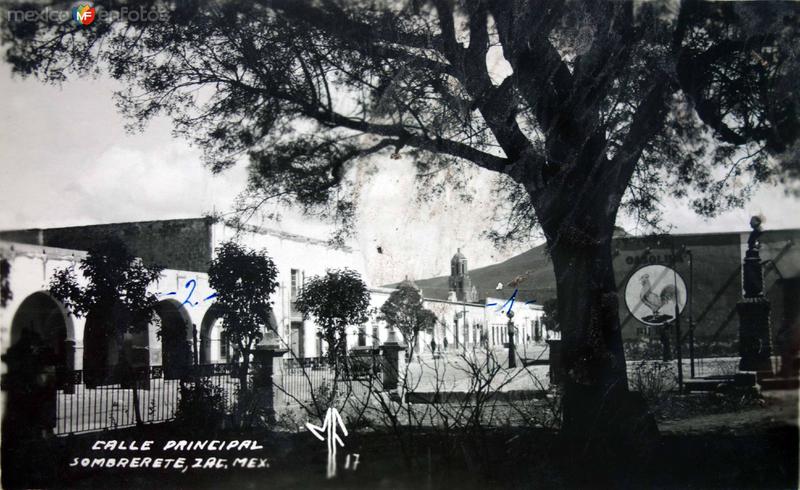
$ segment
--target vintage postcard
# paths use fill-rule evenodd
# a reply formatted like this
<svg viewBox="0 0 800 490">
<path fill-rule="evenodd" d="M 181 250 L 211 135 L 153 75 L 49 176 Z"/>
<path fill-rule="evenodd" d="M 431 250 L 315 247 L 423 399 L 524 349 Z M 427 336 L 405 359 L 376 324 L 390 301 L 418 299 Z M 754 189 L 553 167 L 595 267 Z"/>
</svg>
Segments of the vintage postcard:
<svg viewBox="0 0 800 490">
<path fill-rule="evenodd" d="M 1 488 L 343 488 L 374 489 L 798 488 L 798 396 L 800 365 L 800 2 L 652 0 L 187 0 L 3 1 L 0 8 L 0 288 Z"/>
</svg>

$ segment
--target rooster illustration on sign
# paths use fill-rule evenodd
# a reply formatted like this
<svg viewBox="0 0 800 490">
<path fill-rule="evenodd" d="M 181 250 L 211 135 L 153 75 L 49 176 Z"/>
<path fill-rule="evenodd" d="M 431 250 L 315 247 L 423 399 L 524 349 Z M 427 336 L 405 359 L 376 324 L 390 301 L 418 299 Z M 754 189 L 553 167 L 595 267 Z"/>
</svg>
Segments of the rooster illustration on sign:
<svg viewBox="0 0 800 490">
<path fill-rule="evenodd" d="M 642 319 L 650 323 L 664 323 L 673 319 L 674 315 L 659 312 L 668 302 L 674 304 L 677 297 L 677 292 L 674 284 L 667 284 L 661 287 L 659 291 L 655 291 L 651 283 L 649 274 L 644 274 L 640 277 L 640 281 L 642 288 L 640 294 L 641 301 L 652 311 L 652 315 L 644 316 Z"/>
<path fill-rule="evenodd" d="M 686 303 L 686 288 L 683 279 L 671 268 L 661 265 L 650 265 L 642 268 L 633 273 L 629 279 L 625 289 L 625 297 L 628 308 L 633 316 L 643 323 L 653 326 L 663 325 L 674 320 L 676 303 L 680 312 Z"/>
</svg>

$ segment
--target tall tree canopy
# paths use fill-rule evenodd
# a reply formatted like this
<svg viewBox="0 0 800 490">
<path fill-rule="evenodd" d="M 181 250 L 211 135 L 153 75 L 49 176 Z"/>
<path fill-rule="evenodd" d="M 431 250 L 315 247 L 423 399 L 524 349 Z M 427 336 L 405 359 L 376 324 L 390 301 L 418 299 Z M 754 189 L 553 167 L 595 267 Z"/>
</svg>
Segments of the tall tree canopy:
<svg viewBox="0 0 800 490">
<path fill-rule="evenodd" d="M 116 380 L 128 378 L 133 374 L 130 369 L 136 363 L 136 359 L 129 359 L 124 347 L 125 335 L 145 331 L 151 321 L 155 320 L 159 326 L 158 335 L 170 335 L 163 330 L 156 314 L 156 307 L 159 300 L 156 294 L 148 291 L 148 287 L 159 280 L 163 267 L 155 265 L 145 265 L 141 259 L 134 256 L 124 242 L 116 238 L 109 238 L 89 248 L 86 256 L 80 262 L 79 268 L 86 284 L 82 285 L 77 277 L 73 266 L 57 270 L 53 274 L 49 286 L 50 293 L 63 303 L 68 312 L 74 316 L 87 318 L 87 324 L 91 320 L 98 329 L 93 335 L 84 335 L 84 360 L 85 380 L 91 383 L 103 383 L 108 381 L 107 376 L 112 376 Z M 108 345 L 113 345 L 119 360 L 116 365 L 117 373 L 105 372 L 105 365 Z M 142 423 L 138 399 L 138 379 L 133 377 L 134 414 L 137 425 Z M 99 371 L 92 370 L 89 366 L 102 367 Z"/>
<path fill-rule="evenodd" d="M 469 164 L 497 173 L 508 215 L 493 236 L 500 241 L 528 233 L 537 224 L 548 240 L 557 280 L 558 306 L 567 370 L 563 431 L 584 438 L 604 428 L 609 396 L 626 395 L 626 378 L 609 245 L 619 208 L 636 211 L 646 221 L 656 217 L 658 197 L 668 194 L 687 198 L 699 213 L 709 214 L 742 201 L 756 182 L 798 177 L 798 4 L 769 2 L 613 2 L 578 0 L 369 0 L 294 0 L 198 2 L 167 4 L 166 18 L 153 22 L 99 15 L 89 27 L 49 16 L 9 16 L 2 34 L 15 72 L 59 83 L 71 74 L 88 75 L 100 72 L 127 83 L 119 104 L 135 126 L 160 113 L 173 117 L 176 131 L 197 141 L 213 171 L 220 171 L 247 154 L 252 164 L 250 186 L 254 199 L 289 199 L 348 221 L 353 215 L 352 193 L 345 192 L 348 165 L 359 158 L 379 154 L 413 157 L 422 175 L 444 175 L 445 185 L 458 185 L 458 165 Z M 156 0 L 130 0 L 125 6 L 157 9 L 166 5 Z M 124 2 L 96 2 L 99 11 L 118 8 Z"/>
<path fill-rule="evenodd" d="M 319 327 L 321 336 L 328 345 L 328 359 L 330 364 L 336 367 L 337 376 L 340 368 L 347 370 L 347 328 L 365 323 L 369 318 L 368 314 L 370 297 L 369 290 L 358 272 L 345 268 L 340 270 L 328 270 L 325 275 L 312 277 L 303 287 L 296 302 L 296 308 L 307 318 L 312 317 Z"/>
<path fill-rule="evenodd" d="M 219 309 L 223 322 L 223 327 L 228 338 L 242 355 L 242 368 L 239 372 L 241 386 L 247 389 L 250 354 L 255 344 L 263 338 L 264 333 L 277 327 L 269 323 L 272 310 L 272 302 L 270 298 L 278 286 L 278 270 L 274 263 L 264 250 L 251 250 L 233 241 L 229 241 L 221 244 L 216 250 L 216 257 L 211 261 L 208 272 L 209 285 L 216 291 L 215 307 Z"/>
<path fill-rule="evenodd" d="M 49 290 L 52 295 L 63 303 L 69 313 L 79 318 L 96 315 L 105 329 L 106 338 L 114 341 L 121 353 L 124 334 L 145 329 L 155 313 L 155 307 L 159 300 L 156 294 L 148 291 L 148 287 L 160 278 L 163 266 L 146 266 L 142 260 L 134 256 L 123 242 L 115 238 L 110 238 L 90 248 L 78 267 L 87 283 L 82 287 L 72 266 L 55 271 L 49 285 Z"/>
</svg>

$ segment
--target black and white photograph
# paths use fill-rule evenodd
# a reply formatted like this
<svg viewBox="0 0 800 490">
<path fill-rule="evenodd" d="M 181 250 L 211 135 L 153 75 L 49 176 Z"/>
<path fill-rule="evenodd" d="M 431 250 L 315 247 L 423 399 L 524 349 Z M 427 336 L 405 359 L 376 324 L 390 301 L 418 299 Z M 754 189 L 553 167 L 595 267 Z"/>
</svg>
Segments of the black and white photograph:
<svg viewBox="0 0 800 490">
<path fill-rule="evenodd" d="M 798 489 L 800 357 L 800 1 L 578 0 L 0 0 L 0 463 L 2 489 L 673 489 Z"/>
</svg>

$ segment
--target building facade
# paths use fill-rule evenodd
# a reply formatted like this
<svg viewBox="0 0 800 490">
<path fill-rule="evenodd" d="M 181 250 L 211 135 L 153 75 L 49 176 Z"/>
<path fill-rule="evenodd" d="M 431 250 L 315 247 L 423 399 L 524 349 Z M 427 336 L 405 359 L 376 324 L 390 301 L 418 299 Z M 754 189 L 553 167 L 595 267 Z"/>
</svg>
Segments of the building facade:
<svg viewBox="0 0 800 490">
<path fill-rule="evenodd" d="M 272 298 L 271 328 L 280 334 L 281 343 L 299 357 L 318 356 L 322 349 L 312 321 L 304 320 L 295 307 L 295 300 L 307 277 L 322 274 L 329 268 L 350 268 L 363 274 L 363 262 L 357 252 L 349 248 L 331 248 L 325 241 L 269 229 L 250 228 L 242 230 L 202 219 L 192 219 L 55 229 L 2 232 L 0 237 L 32 242 L 0 241 L 0 257 L 8 272 L 3 279 L 8 285 L 11 295 L 0 309 L 0 342 L 4 351 L 19 340 L 24 330 L 33 331 L 55 353 L 60 366 L 68 370 L 103 371 L 118 363 L 121 354 L 92 318 L 81 318 L 68 314 L 63 305 L 48 293 L 49 283 L 56 270 L 77 266 L 91 246 L 109 236 L 121 238 L 133 252 L 147 263 L 166 265 L 158 282 L 150 286 L 150 291 L 163 297 L 156 309 L 157 319 L 139 334 L 126 336 L 125 343 L 128 357 L 135 366 L 163 366 L 166 371 L 178 373 L 181 365 L 193 361 L 185 352 L 194 352 L 200 363 L 220 363 L 232 360 L 233 348 L 226 338 L 219 313 L 215 307 L 206 272 L 215 248 L 223 242 L 234 238 L 247 247 L 267 250 L 278 268 L 278 288 Z M 158 337 L 159 324 L 162 331 L 172 333 Z M 50 244 L 70 245 L 75 248 L 55 247 Z M 188 266 L 192 269 L 178 269 L 175 265 Z M 78 274 L 79 282 L 85 280 Z"/>
<path fill-rule="evenodd" d="M 279 343 L 288 350 L 287 357 L 299 359 L 324 356 L 326 349 L 313 319 L 304 319 L 296 307 L 297 296 L 308 278 L 323 274 L 329 269 L 350 268 L 364 275 L 364 262 L 359 250 L 350 247 L 333 248 L 326 241 L 266 228 L 251 227 L 242 229 L 205 219 L 188 219 L 49 229 L 0 232 L 0 259 L 4 265 L 3 281 L 11 293 L 0 308 L 0 342 L 3 354 L 22 337 L 24 331 L 31 333 L 47 348 L 54 352 L 58 370 L 84 370 L 87 381 L 101 385 L 106 376 L 123 356 L 137 367 L 162 366 L 167 377 L 178 377 L 184 368 L 196 360 L 203 364 L 231 362 L 236 354 L 226 336 L 223 323 L 214 302 L 206 271 L 216 248 L 223 242 L 234 239 L 246 247 L 266 250 L 278 268 L 278 287 L 273 296 L 270 329 L 278 334 Z M 88 248 L 111 236 L 121 239 L 146 263 L 166 266 L 157 282 L 149 290 L 162 298 L 157 305 L 154 321 L 138 333 L 126 335 L 122 353 L 106 334 L 106 329 L 92 317 L 80 318 L 70 314 L 47 290 L 56 270 L 77 266 Z M 433 329 L 420 333 L 415 346 L 408 346 L 419 354 L 430 354 L 433 346 L 440 350 L 472 349 L 481 347 L 502 348 L 508 341 L 508 307 L 513 309 L 517 343 L 541 342 L 554 335 L 543 330 L 539 305 L 509 302 L 509 298 L 485 298 L 477 302 L 469 278 L 466 258 L 458 252 L 453 261 L 454 293 L 451 300 L 424 298 L 424 305 L 435 314 L 437 321 Z M 391 337 L 390 329 L 376 314 L 365 325 L 353 325 L 347 332 L 349 346 L 368 345 L 376 347 Z M 370 287 L 371 307 L 376 312 L 395 289 Z"/>
</svg>

